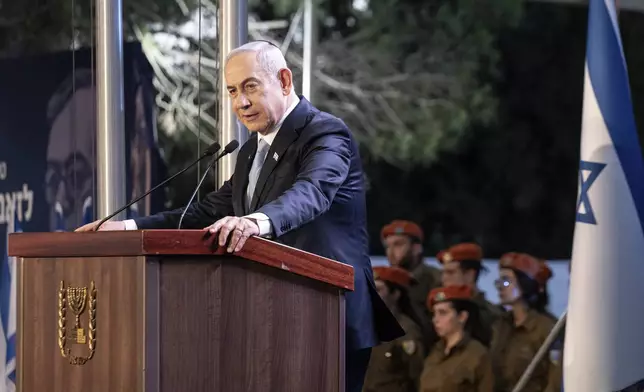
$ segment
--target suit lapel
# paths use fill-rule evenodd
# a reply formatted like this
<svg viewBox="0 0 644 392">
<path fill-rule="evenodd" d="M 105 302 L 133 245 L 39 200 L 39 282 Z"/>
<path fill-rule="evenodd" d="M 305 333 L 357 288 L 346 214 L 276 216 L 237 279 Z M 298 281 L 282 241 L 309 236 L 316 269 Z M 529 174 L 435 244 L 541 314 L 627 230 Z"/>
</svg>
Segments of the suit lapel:
<svg viewBox="0 0 644 392">
<path fill-rule="evenodd" d="M 238 154 L 238 162 L 237 162 L 233 193 L 234 210 L 243 212 L 237 215 L 244 215 L 248 213 L 247 209 L 247 204 L 245 196 L 248 183 L 248 176 L 257 148 L 257 136 L 253 135 L 243 146 Z"/>
<path fill-rule="evenodd" d="M 300 101 L 290 114 L 288 115 L 277 134 L 269 150 L 261 170 L 251 204 L 251 211 L 255 211 L 268 178 L 280 161 L 288 148 L 299 136 L 298 132 L 308 124 L 313 116 L 312 107 L 308 101 L 300 96 Z"/>
</svg>

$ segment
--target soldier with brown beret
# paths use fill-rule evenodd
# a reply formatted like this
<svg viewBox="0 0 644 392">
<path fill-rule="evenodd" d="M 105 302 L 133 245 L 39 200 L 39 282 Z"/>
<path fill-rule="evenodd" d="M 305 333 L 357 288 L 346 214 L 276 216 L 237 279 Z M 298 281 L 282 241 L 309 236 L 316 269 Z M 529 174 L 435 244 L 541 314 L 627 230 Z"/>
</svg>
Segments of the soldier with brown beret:
<svg viewBox="0 0 644 392">
<path fill-rule="evenodd" d="M 400 267 L 410 272 L 412 276 L 417 283 L 409 288 L 409 297 L 416 313 L 419 316 L 425 344 L 429 348 L 437 339 L 432 327 L 429 313 L 426 307 L 426 300 L 429 293 L 432 289 L 440 286 L 440 271 L 436 268 L 426 265 L 423 261 L 423 248 L 424 234 L 422 229 L 414 222 L 403 220 L 395 220 L 382 228 L 381 237 L 389 263 L 393 266 Z"/>
<path fill-rule="evenodd" d="M 472 289 L 473 295 L 473 300 L 479 307 L 480 316 L 482 329 L 481 334 L 485 334 L 491 337 L 491 330 L 493 322 L 503 313 L 501 308 L 487 301 L 483 292 L 479 290 L 477 285 L 480 274 L 485 269 L 482 263 L 483 255 L 481 247 L 474 243 L 462 243 L 453 246 L 446 250 L 440 252 L 437 256 L 438 261 L 443 265 L 442 278 L 442 283 L 444 287 L 466 285 Z"/>
<path fill-rule="evenodd" d="M 497 385 L 496 390 L 500 392 L 509 392 L 517 383 L 554 326 L 555 321 L 546 314 L 543 299 L 540 295 L 540 285 L 537 279 L 542 267 L 535 257 L 526 254 L 513 252 L 502 255 L 499 265 L 499 278 L 496 282 L 501 302 L 509 311 L 497 320 L 493 326 L 493 337 L 491 347 L 491 352 Z M 559 392 L 561 388 L 561 360 L 550 355 L 541 360 L 522 392 Z"/>
<path fill-rule="evenodd" d="M 478 315 L 479 306 L 473 302 L 473 293 L 470 287 L 465 285 L 438 288 L 431 291 L 426 305 L 433 311 L 433 323 L 440 340 L 432 349 L 426 360 L 420 383 L 420 392 L 492 392 L 494 383 L 490 358 L 488 353 L 486 337 L 477 335 L 477 331 L 481 331 Z"/>
<path fill-rule="evenodd" d="M 547 308 L 549 304 L 549 296 L 547 287 L 548 281 L 555 275 L 544 259 L 539 259 L 540 268 L 535 278 L 539 284 L 540 288 L 540 295 L 545 307 Z M 550 348 L 549 353 L 550 360 L 554 363 L 562 363 L 563 357 L 563 344 L 565 337 L 565 330 L 562 328 L 558 335 L 557 339 Z M 550 383 L 555 384 L 563 378 L 563 370 L 562 366 L 556 366 L 555 371 L 550 374 L 551 379 Z M 558 318 L 548 310 L 544 313 L 557 323 Z"/>
<path fill-rule="evenodd" d="M 539 285 L 541 301 L 547 309 L 549 303 L 549 296 L 547 286 L 548 281 L 553 277 L 553 273 L 547 263 L 544 259 L 538 259 L 539 265 L 539 269 L 535 277 Z M 552 318 L 556 321 L 557 317 L 548 311 L 546 309 L 546 315 Z"/>
<path fill-rule="evenodd" d="M 407 334 L 402 337 L 373 348 L 363 387 L 363 392 L 416 392 L 425 356 L 425 351 L 421 330 L 416 321 L 417 317 L 411 305 L 408 294 L 408 289 L 413 283 L 413 278 L 409 272 L 399 267 L 374 267 L 374 278 L 378 292 Z"/>
</svg>

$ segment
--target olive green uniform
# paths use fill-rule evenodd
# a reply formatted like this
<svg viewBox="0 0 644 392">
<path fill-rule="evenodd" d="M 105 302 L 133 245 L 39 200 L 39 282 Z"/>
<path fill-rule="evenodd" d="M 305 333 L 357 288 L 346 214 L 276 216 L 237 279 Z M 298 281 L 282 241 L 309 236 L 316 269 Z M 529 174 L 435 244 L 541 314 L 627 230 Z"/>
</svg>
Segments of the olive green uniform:
<svg viewBox="0 0 644 392">
<path fill-rule="evenodd" d="M 436 344 L 425 361 L 424 369 L 421 376 L 419 392 L 493 392 L 494 383 L 491 362 L 487 348 L 478 341 L 466 336 L 446 354 L 443 340 Z"/>
<path fill-rule="evenodd" d="M 397 318 L 400 324 L 406 332 L 404 336 L 393 341 L 384 343 L 373 348 L 363 387 L 363 392 L 418 392 L 418 382 L 423 366 L 423 361 L 425 357 L 425 351 L 422 340 L 422 336 L 420 328 L 417 324 L 404 314 L 397 314 Z"/>
<path fill-rule="evenodd" d="M 506 313 L 493 324 L 493 337 L 490 350 L 494 367 L 497 392 L 510 392 L 519 380 L 550 332 L 556 322 L 551 317 L 529 309 L 527 317 L 521 325 L 515 326 L 511 313 Z M 535 369 L 523 392 L 561 392 L 562 370 L 561 355 L 556 355 L 556 350 L 560 351 L 559 347 L 554 347 L 550 354 L 545 356 Z"/>
</svg>

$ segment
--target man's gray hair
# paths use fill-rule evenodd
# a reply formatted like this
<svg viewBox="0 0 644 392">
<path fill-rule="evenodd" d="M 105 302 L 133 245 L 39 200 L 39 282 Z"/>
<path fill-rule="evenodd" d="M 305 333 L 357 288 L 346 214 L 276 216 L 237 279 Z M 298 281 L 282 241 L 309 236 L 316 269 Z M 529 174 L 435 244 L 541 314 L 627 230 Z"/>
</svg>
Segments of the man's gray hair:
<svg viewBox="0 0 644 392">
<path fill-rule="evenodd" d="M 266 72 L 269 77 L 278 79 L 278 73 L 281 69 L 288 68 L 286 61 L 280 49 L 274 45 L 264 41 L 252 41 L 232 50 L 226 57 L 226 64 L 233 57 L 242 53 L 256 53 L 256 59 L 260 67 Z"/>
</svg>

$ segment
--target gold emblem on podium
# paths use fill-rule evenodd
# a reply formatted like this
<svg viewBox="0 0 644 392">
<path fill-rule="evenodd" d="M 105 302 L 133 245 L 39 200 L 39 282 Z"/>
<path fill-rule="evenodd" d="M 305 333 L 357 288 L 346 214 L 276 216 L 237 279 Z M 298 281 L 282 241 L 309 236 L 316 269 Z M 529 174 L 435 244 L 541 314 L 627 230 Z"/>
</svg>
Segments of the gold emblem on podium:
<svg viewBox="0 0 644 392">
<path fill-rule="evenodd" d="M 83 365 L 94 356 L 96 345 L 96 298 L 97 292 L 94 281 L 91 281 L 89 289 L 86 287 L 65 287 L 64 281 L 61 281 L 58 296 L 58 343 L 62 357 L 69 359 L 69 363 L 73 365 Z M 72 353 L 72 351 L 76 351 L 75 346 L 88 344 L 88 355 L 84 356 L 79 356 Z M 67 310 L 68 306 L 74 316 L 74 324 L 68 336 L 67 317 Z M 88 321 L 85 329 L 81 321 L 81 316 L 85 311 L 87 307 L 88 311 Z"/>
</svg>

